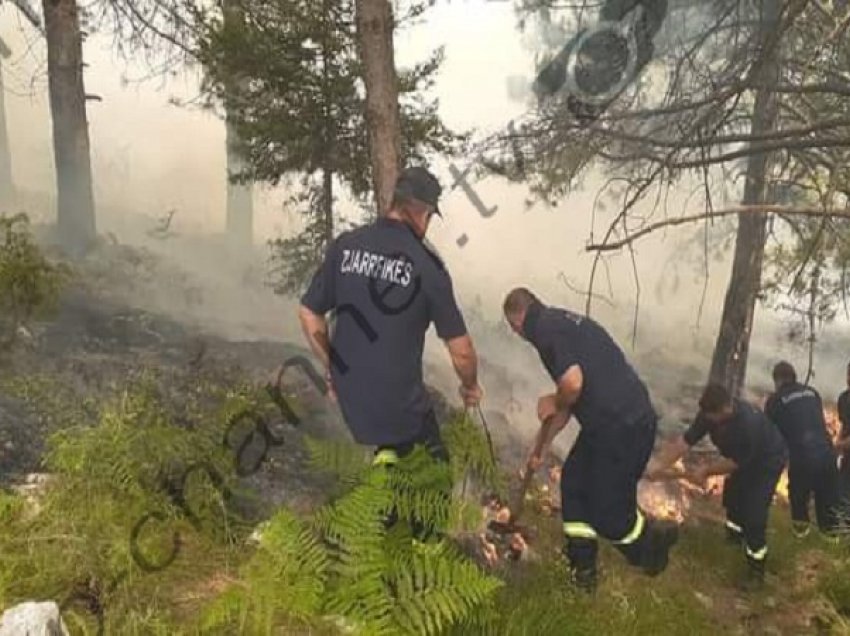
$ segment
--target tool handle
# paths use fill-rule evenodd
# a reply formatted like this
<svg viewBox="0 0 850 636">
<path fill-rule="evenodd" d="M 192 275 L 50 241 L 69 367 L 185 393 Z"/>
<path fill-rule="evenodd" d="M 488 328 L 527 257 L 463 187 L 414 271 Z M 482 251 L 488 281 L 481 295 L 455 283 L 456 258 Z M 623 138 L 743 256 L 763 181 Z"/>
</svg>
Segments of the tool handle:
<svg viewBox="0 0 850 636">
<path fill-rule="evenodd" d="M 533 480 L 536 471 L 532 469 L 531 464 L 526 464 L 525 473 L 518 496 L 518 500 L 514 502 L 510 507 L 511 511 L 511 521 L 513 524 L 523 511 L 525 503 L 525 496 Z M 550 435 L 551 428 L 555 425 L 557 418 L 557 414 L 553 414 L 544 420 L 541 426 L 541 431 L 532 453 L 533 456 L 539 456 L 543 453 L 543 448 L 547 439 Z"/>
</svg>

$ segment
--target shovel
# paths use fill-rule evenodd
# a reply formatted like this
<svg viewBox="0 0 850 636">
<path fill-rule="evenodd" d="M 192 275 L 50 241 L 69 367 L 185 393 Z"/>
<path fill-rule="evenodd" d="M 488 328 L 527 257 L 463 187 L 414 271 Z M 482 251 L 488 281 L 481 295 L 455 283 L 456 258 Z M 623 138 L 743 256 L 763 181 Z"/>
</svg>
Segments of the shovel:
<svg viewBox="0 0 850 636">
<path fill-rule="evenodd" d="M 494 521 L 489 524 L 490 529 L 495 532 L 504 533 L 511 533 L 518 532 L 524 535 L 528 533 L 527 528 L 518 524 L 518 520 L 524 511 L 525 505 L 526 495 L 534 479 L 535 472 L 530 465 L 526 465 L 522 482 L 519 490 L 515 498 L 511 501 L 509 506 L 510 512 L 509 520 L 505 523 Z M 544 429 L 552 426 L 555 416 L 553 415 L 546 419 L 543 424 Z M 541 437 L 545 438 L 546 434 Z"/>
</svg>

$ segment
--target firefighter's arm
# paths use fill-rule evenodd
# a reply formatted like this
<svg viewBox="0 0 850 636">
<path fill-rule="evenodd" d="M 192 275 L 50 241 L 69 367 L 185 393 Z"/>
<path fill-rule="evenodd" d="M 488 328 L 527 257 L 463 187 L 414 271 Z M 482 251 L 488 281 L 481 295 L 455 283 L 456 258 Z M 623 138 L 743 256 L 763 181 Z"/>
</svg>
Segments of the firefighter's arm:
<svg viewBox="0 0 850 636">
<path fill-rule="evenodd" d="M 674 438 L 663 443 L 661 449 L 650 460 L 644 474 L 644 478 L 651 480 L 662 479 L 672 477 L 680 477 L 681 473 L 669 470 L 690 451 L 690 446 L 683 435 L 679 435 Z"/>
<path fill-rule="evenodd" d="M 577 401 L 581 393 L 583 385 L 583 374 L 581 368 L 577 363 L 568 368 L 566 372 L 562 375 L 557 385 L 557 389 L 555 395 L 555 406 L 557 411 L 569 414 Z"/>
<path fill-rule="evenodd" d="M 324 316 L 317 314 L 302 304 L 299 309 L 299 320 L 305 337 L 314 354 L 321 362 L 325 370 L 329 369 L 330 365 L 328 327 L 327 322 Z"/>
<path fill-rule="evenodd" d="M 445 341 L 456 375 L 460 379 L 463 390 L 480 400 L 481 393 L 478 381 L 478 357 L 472 340 L 469 335 L 463 335 Z"/>
<path fill-rule="evenodd" d="M 709 476 L 726 475 L 735 471 L 738 467 L 737 463 L 730 459 L 724 458 L 719 459 L 697 467 L 687 474 L 687 479 L 698 485 L 704 487 Z"/>
<path fill-rule="evenodd" d="M 571 417 L 570 413 L 561 411 L 554 413 L 542 422 L 540 429 L 539 429 L 527 461 L 528 467 L 532 470 L 537 470 L 543 462 L 543 458 L 554 439 L 567 425 Z"/>
<path fill-rule="evenodd" d="M 541 423 L 547 420 L 556 413 L 562 413 L 567 415 L 566 420 L 569 421 L 569 416 L 581 393 L 583 382 L 583 376 L 580 366 L 576 364 L 569 367 L 559 380 L 557 384 L 555 393 L 541 396 L 538 401 L 538 418 Z"/>
<path fill-rule="evenodd" d="M 332 399 L 336 397 L 332 385 L 330 373 L 330 342 L 327 322 L 324 316 L 315 313 L 305 305 L 301 305 L 299 309 L 299 321 L 310 348 L 323 365 L 325 379 L 328 384 L 329 394 Z"/>
<path fill-rule="evenodd" d="M 541 424 L 529 457 L 529 465 L 535 469 L 542 463 L 542 458 L 555 438 L 566 426 L 571 418 L 572 408 L 581 393 L 583 378 L 580 366 L 576 364 L 569 367 L 565 373 L 561 376 L 554 394 L 542 396 L 538 402 L 538 418 Z"/>
</svg>

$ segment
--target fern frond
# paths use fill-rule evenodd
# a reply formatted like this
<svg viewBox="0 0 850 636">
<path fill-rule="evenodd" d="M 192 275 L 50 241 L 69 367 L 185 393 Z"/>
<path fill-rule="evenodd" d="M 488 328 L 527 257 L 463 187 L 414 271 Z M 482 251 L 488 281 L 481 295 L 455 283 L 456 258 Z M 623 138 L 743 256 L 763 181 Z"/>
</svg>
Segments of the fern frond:
<svg viewBox="0 0 850 636">
<path fill-rule="evenodd" d="M 494 463 L 489 448 L 489 444 L 485 434 L 481 427 L 476 425 L 468 413 L 458 410 L 444 426 L 441 433 L 449 453 L 454 481 L 462 481 L 466 475 L 470 475 L 491 490 L 501 491 L 504 487 L 498 467 Z"/>
<path fill-rule="evenodd" d="M 354 485 L 370 469 L 370 463 L 368 455 L 362 447 L 349 442 L 334 440 L 322 440 L 309 436 L 305 436 L 304 441 L 309 454 L 309 466 L 311 470 L 331 475 L 345 485 Z"/>
<path fill-rule="evenodd" d="M 499 579 L 486 574 L 444 542 L 438 549 L 418 552 L 414 551 L 412 572 L 402 577 L 403 584 L 399 585 L 399 596 L 395 616 L 399 623 L 406 625 L 415 633 L 438 634 L 451 625 L 469 619 L 482 606 L 488 603 L 503 584 Z"/>
</svg>

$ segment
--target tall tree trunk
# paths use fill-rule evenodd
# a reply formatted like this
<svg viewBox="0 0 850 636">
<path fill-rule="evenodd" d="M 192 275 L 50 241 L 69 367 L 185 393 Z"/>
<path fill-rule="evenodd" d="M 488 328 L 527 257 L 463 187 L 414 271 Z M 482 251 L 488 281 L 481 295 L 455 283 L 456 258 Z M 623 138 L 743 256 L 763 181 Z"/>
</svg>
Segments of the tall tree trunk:
<svg viewBox="0 0 850 636">
<path fill-rule="evenodd" d="M 89 137 L 83 76 L 82 43 L 76 0 L 43 0 L 47 45 L 47 63 L 51 112 L 52 116 L 54 153 L 57 182 L 57 212 L 59 239 L 62 246 L 72 256 L 82 256 L 92 245 L 96 237 L 95 212 L 92 184 Z"/>
<path fill-rule="evenodd" d="M 401 147 L 401 134 L 398 103 L 397 77 L 394 62 L 393 40 L 394 18 L 389 0 L 355 0 L 359 52 L 363 66 L 363 75 L 366 91 L 366 114 L 374 188 L 379 215 L 384 215 L 387 211 L 402 160 Z"/>
<path fill-rule="evenodd" d="M 710 380 L 725 385 L 735 396 L 739 396 L 745 382 L 750 340 L 757 298 L 761 288 L 761 278 L 765 247 L 767 214 L 739 214 L 733 264 L 711 366 Z M 757 136 L 773 130 L 777 122 L 778 96 L 767 87 L 777 84 L 779 77 L 779 42 L 772 42 L 771 48 L 766 53 L 755 78 L 760 86 L 755 97 L 750 134 Z M 748 158 L 743 205 L 757 205 L 766 202 L 768 173 L 770 168 L 769 153 L 757 153 Z M 779 11 L 779 0 L 763 0 L 762 5 L 760 40 L 764 43 L 770 42 L 777 26 Z"/>
<path fill-rule="evenodd" d="M 250 183 L 241 184 L 231 182 L 231 176 L 241 173 L 247 165 L 238 147 L 239 140 L 232 124 L 228 121 L 226 125 L 227 171 L 227 196 L 226 219 L 226 231 L 231 243 L 236 246 L 245 247 L 253 244 L 253 189 Z"/>
<path fill-rule="evenodd" d="M 227 194 L 226 215 L 226 232 L 231 243 L 236 246 L 245 247 L 253 244 L 253 189 L 251 183 L 239 184 L 231 182 L 231 177 L 242 172 L 247 167 L 247 163 L 239 148 L 239 139 L 228 113 L 226 127 Z M 233 0 L 225 0 L 223 13 L 226 21 L 238 24 L 244 20 L 244 16 L 238 2 Z M 228 92 L 238 92 L 243 83 L 236 78 L 228 88 Z"/>
<path fill-rule="evenodd" d="M 322 196 L 322 211 L 324 230 L 324 241 L 323 250 L 329 246 L 334 236 L 333 207 L 333 177 L 335 170 L 334 156 L 336 143 L 336 137 L 331 103 L 333 99 L 331 74 L 332 64 L 331 28 L 326 24 L 322 36 L 322 77 L 323 127 L 322 152 L 323 169 Z M 330 4 L 333 0 L 323 0 L 323 8 L 325 15 L 332 16 Z"/>
<path fill-rule="evenodd" d="M 7 204 L 13 201 L 15 194 L 11 163 L 11 156 L 8 139 L 4 95 L 4 89 L 2 65 L 2 59 L 7 57 L 8 50 L 3 42 L 0 40 L 0 204 Z"/>
<path fill-rule="evenodd" d="M 323 171 L 322 207 L 325 235 L 325 248 L 333 240 L 334 232 L 333 209 L 333 170 L 326 168 Z"/>
</svg>

